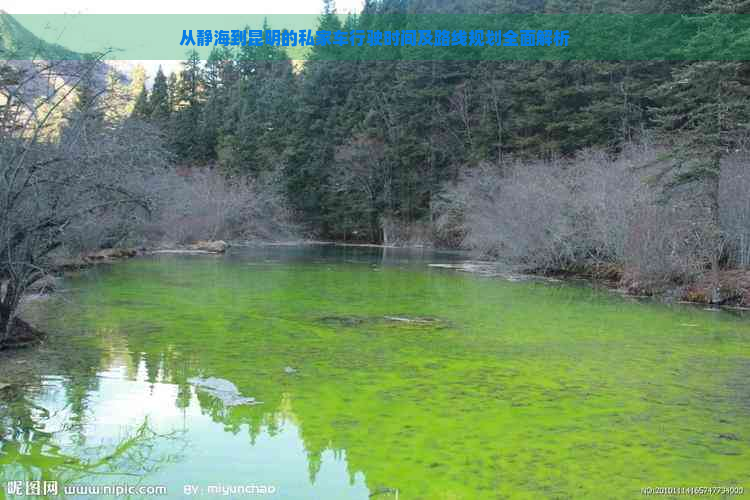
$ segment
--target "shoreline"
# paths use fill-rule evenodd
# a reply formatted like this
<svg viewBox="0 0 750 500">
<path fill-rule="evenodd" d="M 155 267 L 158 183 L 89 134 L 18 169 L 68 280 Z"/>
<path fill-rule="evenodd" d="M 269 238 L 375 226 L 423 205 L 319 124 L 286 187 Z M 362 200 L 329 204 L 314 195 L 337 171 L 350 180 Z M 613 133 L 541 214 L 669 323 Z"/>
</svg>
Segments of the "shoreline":
<svg viewBox="0 0 750 500">
<path fill-rule="evenodd" d="M 720 273 L 720 288 L 725 299 L 720 302 L 712 302 L 710 287 L 706 274 L 690 284 L 680 284 L 668 283 L 650 288 L 631 280 L 626 280 L 619 274 L 615 274 L 611 268 L 604 271 L 595 267 L 578 271 L 536 271 L 527 269 L 507 267 L 501 262 L 495 261 L 468 260 L 458 264 L 427 264 L 432 268 L 452 269 L 456 271 L 470 273 L 491 278 L 498 278 L 513 282 L 526 281 L 539 281 L 549 283 L 566 283 L 585 282 L 594 286 L 601 286 L 624 297 L 636 299 L 646 299 L 666 304 L 674 303 L 698 306 L 719 310 L 740 311 L 750 311 L 750 270 L 740 270 L 736 269 L 724 270 Z"/>
<path fill-rule="evenodd" d="M 513 281 L 573 282 L 582 281 L 601 286 L 627 297 L 638 299 L 649 299 L 667 304 L 671 303 L 688 304 L 732 311 L 750 311 L 750 269 L 721 269 L 719 280 L 722 300 L 716 303 L 711 300 L 713 296 L 708 271 L 691 283 L 649 282 L 640 282 L 635 279 L 625 277 L 621 268 L 613 264 L 594 265 L 577 271 L 551 270 L 536 270 L 510 265 L 498 260 L 483 260 L 478 257 L 474 259 L 468 258 L 462 264 L 427 264 L 431 268 L 445 268 Z M 325 240 L 308 239 L 283 242 L 264 242 L 255 244 L 263 246 L 291 246 L 312 245 L 417 250 L 429 250 L 441 252 L 466 252 L 470 254 L 468 250 L 447 249 L 424 244 L 412 245 L 386 245 L 370 243 L 350 243 Z"/>
<path fill-rule="evenodd" d="M 723 269 L 719 275 L 721 301 L 713 303 L 709 273 L 705 273 L 690 283 L 678 283 L 640 282 L 636 279 L 625 277 L 622 269 L 615 265 L 594 265 L 578 271 L 548 270 L 536 270 L 505 264 L 501 261 L 491 260 L 471 259 L 467 253 L 467 259 L 459 264 L 427 264 L 434 268 L 452 268 L 459 271 L 514 281 L 538 280 L 552 283 L 583 281 L 602 286 L 628 297 L 647 298 L 666 303 L 677 303 L 707 306 L 738 311 L 750 310 L 750 269 Z M 282 241 L 236 241 L 208 240 L 186 245 L 171 244 L 159 246 L 102 250 L 80 256 L 72 263 L 68 261 L 54 266 L 50 273 L 54 275 L 71 271 L 77 271 L 101 264 L 115 263 L 135 257 L 151 255 L 223 255 L 229 247 L 242 247 L 263 246 L 270 247 L 315 246 L 417 250 L 428 250 L 440 252 L 470 252 L 465 250 L 447 249 L 424 244 L 406 245 L 387 245 L 371 243 L 351 243 L 328 240 L 302 239 Z"/>
<path fill-rule="evenodd" d="M 725 310 L 739 312 L 750 311 L 750 270 L 732 269 L 722 270 L 720 274 L 720 302 L 711 302 L 711 286 L 705 274 L 689 284 L 663 283 L 641 283 L 633 279 L 626 279 L 620 269 L 612 265 L 594 266 L 578 271 L 532 270 L 504 264 L 500 261 L 467 259 L 459 263 L 426 263 L 429 269 L 446 269 L 514 282 L 537 281 L 548 283 L 573 283 L 582 281 L 595 286 L 600 286 L 619 294 L 624 298 L 647 299 L 666 304 L 673 303 L 705 307 L 714 310 Z M 137 257 L 152 255 L 223 255 L 229 247 L 272 246 L 327 246 L 441 251 L 450 252 L 454 250 L 422 245 L 407 245 L 403 246 L 359 243 L 344 243 L 333 241 L 307 239 L 309 240 L 251 242 L 200 241 L 189 245 L 167 245 L 148 247 L 106 249 L 62 259 L 52 264 L 48 274 L 27 292 L 24 301 L 44 300 L 57 290 L 59 277 L 75 273 L 103 264 L 111 264 Z M 16 346 L 11 344 L 0 347 L 0 352 L 22 351 L 43 343 L 46 334 L 37 341 Z"/>
</svg>

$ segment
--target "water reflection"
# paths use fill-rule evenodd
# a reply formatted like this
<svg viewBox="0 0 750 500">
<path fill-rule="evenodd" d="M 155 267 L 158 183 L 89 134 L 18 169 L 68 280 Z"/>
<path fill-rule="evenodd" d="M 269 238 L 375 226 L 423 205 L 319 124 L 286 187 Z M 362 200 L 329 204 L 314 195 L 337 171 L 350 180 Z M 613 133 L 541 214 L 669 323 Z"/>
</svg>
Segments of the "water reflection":
<svg viewBox="0 0 750 500">
<path fill-rule="evenodd" d="M 47 377 L 31 395 L 20 394 L 4 403 L 0 460 L 2 485 L 11 480 L 56 480 L 64 484 L 164 484 L 173 495 L 180 495 L 187 484 L 203 488 L 250 484 L 274 486 L 278 498 L 368 498 L 363 474 L 348 474 L 345 452 L 328 450 L 312 458 L 305 449 L 288 397 L 281 397 L 281 407 L 258 420 L 250 417 L 254 410 L 224 408 L 221 401 L 185 385 L 166 383 L 164 368 L 155 369 L 143 355 L 137 365 L 119 364 L 115 355 L 115 365 L 97 374 L 95 382 L 76 387 L 71 401 L 71 388 L 82 382 L 66 377 Z"/>
<path fill-rule="evenodd" d="M 124 406 L 114 413 L 92 401 L 87 404 L 88 411 L 85 420 L 80 406 L 66 401 L 66 389 L 72 381 L 59 377 L 45 379 L 42 385 L 29 394 L 20 391 L 6 396 L 2 404 L 0 425 L 3 435 L 0 445 L 0 478 L 4 486 L 9 481 L 58 481 L 61 485 L 85 481 L 88 485 L 100 482 L 138 483 L 142 479 L 179 460 L 183 434 L 177 430 L 159 431 L 150 421 L 150 413 L 129 411 L 126 423 L 112 416 L 123 414 Z"/>
</svg>

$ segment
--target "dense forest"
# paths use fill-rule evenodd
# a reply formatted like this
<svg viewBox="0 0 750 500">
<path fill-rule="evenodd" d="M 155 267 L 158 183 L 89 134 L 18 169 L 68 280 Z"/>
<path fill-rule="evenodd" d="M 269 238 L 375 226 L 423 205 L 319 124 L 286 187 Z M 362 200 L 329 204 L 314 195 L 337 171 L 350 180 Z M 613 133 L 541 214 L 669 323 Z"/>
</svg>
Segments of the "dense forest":
<svg viewBox="0 0 750 500">
<path fill-rule="evenodd" d="M 502 61 L 370 60 L 367 47 L 313 46 L 303 64 L 290 61 L 283 47 L 215 48 L 204 65 L 192 54 L 178 74 L 157 74 L 150 93 L 144 86 L 134 113 L 158 125 L 180 165 L 212 165 L 228 176 L 270 177 L 278 181 L 307 232 L 327 239 L 374 242 L 434 241 L 444 245 L 464 245 L 469 229 L 450 217 L 457 210 L 455 189 L 474 173 L 503 176 L 520 163 L 535 161 L 550 164 L 545 172 L 569 163 L 583 152 L 599 151 L 606 161 L 615 161 L 635 145 L 655 149 L 654 158 L 667 159 L 658 175 L 668 188 L 699 184 L 706 192 L 706 218 L 718 222 L 719 169 L 728 152 L 741 150 L 747 126 L 747 64 L 735 62 L 601 61 Z M 480 2 L 388 1 L 366 2 L 363 11 L 341 22 L 332 2 L 326 2 L 319 29 L 329 31 L 382 28 L 376 23 L 402 13 L 405 23 L 410 13 L 501 13 L 742 13 L 748 6 L 735 1 L 545 2 Z"/>
</svg>

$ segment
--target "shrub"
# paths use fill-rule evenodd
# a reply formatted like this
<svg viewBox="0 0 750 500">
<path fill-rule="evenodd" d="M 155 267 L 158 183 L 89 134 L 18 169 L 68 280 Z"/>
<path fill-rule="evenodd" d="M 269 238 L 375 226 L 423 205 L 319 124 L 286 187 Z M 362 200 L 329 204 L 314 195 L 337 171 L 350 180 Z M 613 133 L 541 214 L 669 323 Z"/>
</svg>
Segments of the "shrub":
<svg viewBox="0 0 750 500">
<path fill-rule="evenodd" d="M 153 188 L 159 193 L 154 198 L 158 200 L 151 222 L 144 224 L 143 230 L 147 239 L 160 239 L 168 242 L 185 243 L 206 239 L 234 239 L 238 238 L 273 239 L 288 237 L 293 231 L 290 214 L 285 205 L 283 196 L 279 192 L 272 179 L 228 178 L 214 169 L 194 169 L 181 172 L 169 171 L 155 179 Z"/>
<path fill-rule="evenodd" d="M 748 166 L 750 159 L 747 154 L 738 154 L 726 159 L 722 164 L 719 195 L 720 213 L 722 228 L 727 246 L 727 257 L 730 264 L 745 268 L 750 267 L 750 195 L 750 170 Z"/>
<path fill-rule="evenodd" d="M 575 160 L 519 163 L 504 167 L 488 164 L 465 170 L 459 183 L 449 186 L 442 194 L 435 223 L 437 235 L 463 235 L 463 247 L 513 263 L 540 271 L 590 269 L 604 264 L 625 267 L 630 278 L 650 282 L 689 279 L 705 263 L 705 224 L 690 205 L 672 200 L 668 207 L 659 202 L 660 189 L 648 185 L 646 181 L 652 172 L 648 165 L 658 168 L 656 151 L 651 147 L 631 145 L 615 159 L 601 151 L 591 150 L 581 152 Z"/>
</svg>

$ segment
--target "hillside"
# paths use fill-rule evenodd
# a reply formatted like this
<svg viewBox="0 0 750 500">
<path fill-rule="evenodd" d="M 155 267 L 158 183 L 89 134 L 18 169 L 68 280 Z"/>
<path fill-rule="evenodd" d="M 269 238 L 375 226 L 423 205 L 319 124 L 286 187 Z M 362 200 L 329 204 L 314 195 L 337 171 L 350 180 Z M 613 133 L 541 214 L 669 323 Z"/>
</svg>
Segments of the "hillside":
<svg viewBox="0 0 750 500">
<path fill-rule="evenodd" d="M 80 60 L 84 56 L 61 46 L 44 41 L 23 26 L 12 16 L 0 9 L 0 57 L 7 60 L 30 59 L 61 60 Z"/>
</svg>

